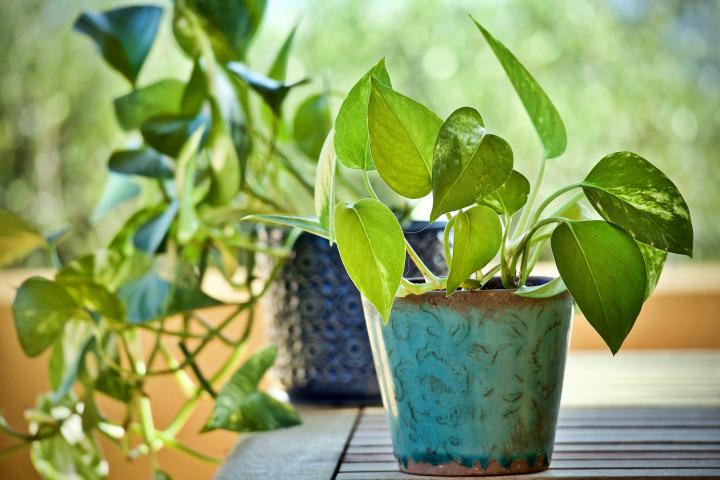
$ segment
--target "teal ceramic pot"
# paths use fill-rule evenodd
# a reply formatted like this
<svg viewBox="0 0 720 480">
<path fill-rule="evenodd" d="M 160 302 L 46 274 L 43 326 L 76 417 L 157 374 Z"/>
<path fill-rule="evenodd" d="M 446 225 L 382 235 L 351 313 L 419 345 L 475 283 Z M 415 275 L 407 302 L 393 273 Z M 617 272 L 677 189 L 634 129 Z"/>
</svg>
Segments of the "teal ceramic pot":
<svg viewBox="0 0 720 480">
<path fill-rule="evenodd" d="M 443 291 L 396 299 L 387 325 L 368 301 L 363 301 L 372 350 L 396 458 L 402 470 L 410 473 L 430 475 L 492 475 L 537 472 L 548 468 L 552 452 L 560 399 L 573 303 L 567 292 L 548 299 L 522 298 L 499 288 L 499 282 L 493 281 L 489 289 L 477 291 L 459 291 L 447 299 Z M 541 284 L 551 280 L 546 278 L 531 278 L 529 284 Z"/>
</svg>

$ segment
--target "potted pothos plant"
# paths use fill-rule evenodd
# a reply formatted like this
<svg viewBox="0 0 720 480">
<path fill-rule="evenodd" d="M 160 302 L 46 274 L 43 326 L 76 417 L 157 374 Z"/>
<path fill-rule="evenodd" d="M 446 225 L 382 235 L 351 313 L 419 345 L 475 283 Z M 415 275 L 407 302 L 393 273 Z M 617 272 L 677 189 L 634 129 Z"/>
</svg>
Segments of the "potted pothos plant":
<svg viewBox="0 0 720 480">
<path fill-rule="evenodd" d="M 444 121 L 425 106 L 393 89 L 383 60 L 370 70 L 344 102 L 318 168 L 315 193 L 317 220 L 266 214 L 247 218 L 296 226 L 336 242 L 348 274 L 363 296 L 366 318 L 396 456 L 403 471 L 422 474 L 481 475 L 533 472 L 548 468 L 552 452 L 572 310 L 574 301 L 614 355 L 619 350 L 657 281 L 668 252 L 692 256 L 693 232 L 688 207 L 674 183 L 642 156 L 629 152 L 614 152 L 601 159 L 582 180 L 560 188 L 537 204 L 538 191 L 546 169 L 566 149 L 566 131 L 558 112 L 542 88 L 515 56 L 480 24 L 475 22 L 515 89 L 539 137 L 544 156 L 533 184 L 513 168 L 513 153 L 509 144 L 471 107 L 458 108 Z M 424 264 L 409 245 L 394 215 L 377 197 L 367 181 L 367 197 L 354 203 L 336 202 L 333 180 L 337 162 L 368 175 L 373 169 L 394 192 L 411 199 L 433 194 L 430 220 L 446 217 L 445 246 L 449 275 L 439 277 Z M 530 275 L 543 247 L 548 241 L 560 276 L 550 279 Z M 417 264 L 423 278 L 403 278 L 405 255 Z M 585 198 L 600 218 L 578 216 L 577 204 Z"/>
<path fill-rule="evenodd" d="M 0 211 L 0 265 L 9 264 L 38 249 L 46 251 L 54 271 L 47 277 L 31 277 L 20 285 L 12 307 L 16 334 L 24 353 L 32 358 L 50 350 L 48 369 L 52 391 L 40 396 L 35 407 L 26 411 L 27 429 L 0 419 L 0 430 L 18 440 L 0 458 L 29 447 L 34 468 L 45 478 L 105 478 L 109 469 L 97 437 L 107 437 L 128 459 L 150 456 L 155 479 L 170 478 L 157 461 L 158 450 L 171 448 L 209 462 L 221 461 L 182 443 L 177 437 L 203 398 L 214 399 L 214 408 L 203 430 L 259 431 L 295 425 L 301 421 L 292 407 L 259 389 L 261 379 L 276 357 L 275 346 L 247 355 L 257 304 L 279 271 L 296 234 L 290 235 L 283 244 L 269 247 L 258 241 L 256 227 L 238 223 L 238 215 L 269 210 L 302 213 L 302 194 L 311 199 L 313 163 L 300 156 L 322 142 L 326 132 L 312 129 L 324 111 L 306 105 L 321 102 L 325 94 L 312 94 L 295 112 L 292 136 L 283 120 L 284 100 L 293 88 L 308 81 L 284 82 L 294 29 L 283 43 L 265 75 L 250 69 L 246 53 L 262 19 L 265 2 L 175 1 L 171 20 L 176 43 L 194 64 L 186 79 L 168 78 L 144 85 L 137 80 L 163 19 L 163 9 L 149 4 L 81 14 L 74 27 L 92 40 L 106 62 L 127 80 L 131 91 L 113 100 L 119 126 L 131 135 L 128 146 L 113 152 L 108 161 L 110 180 L 91 220 L 130 215 L 108 245 L 78 258 L 64 258 L 62 232 L 42 236 L 34 226 L 11 212 Z M 186 399 L 169 424 L 160 428 L 152 418 L 156 405 L 147 386 L 161 376 L 174 377 Z M 224 303 L 207 292 L 206 273 L 214 268 L 238 294 L 238 301 Z M 227 349 L 227 357 L 215 371 L 208 372 L 203 359 L 211 346 Z M 124 415 L 115 419 L 104 412 L 105 397 L 125 403 Z M 258 256 L 270 254 L 279 260 L 274 270 L 265 276 L 256 266 Z M 221 320 L 211 320 L 205 309 L 222 306 Z"/>
</svg>

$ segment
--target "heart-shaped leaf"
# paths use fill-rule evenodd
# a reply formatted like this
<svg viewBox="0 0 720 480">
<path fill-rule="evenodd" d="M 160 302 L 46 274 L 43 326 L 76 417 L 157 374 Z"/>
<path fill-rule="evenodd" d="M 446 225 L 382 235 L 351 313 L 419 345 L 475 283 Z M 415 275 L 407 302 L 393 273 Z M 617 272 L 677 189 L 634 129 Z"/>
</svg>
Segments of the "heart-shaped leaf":
<svg viewBox="0 0 720 480">
<path fill-rule="evenodd" d="M 548 298 L 553 297 L 566 291 L 567 287 L 560 276 L 543 285 L 530 286 L 523 285 L 516 289 L 514 293 L 519 296 L 527 298 Z"/>
<path fill-rule="evenodd" d="M 640 242 L 636 242 L 643 257 L 645 265 L 647 280 L 647 286 L 645 294 L 645 300 L 651 295 L 655 288 L 662 272 L 668 254 L 666 251 L 657 249 L 649 245 Z"/>
<path fill-rule="evenodd" d="M 483 197 L 477 202 L 493 208 L 499 214 L 504 214 L 511 216 L 522 208 L 525 204 L 530 190 L 530 186 L 529 182 L 522 174 L 515 170 L 513 170 L 510 176 L 501 187 L 490 194 Z"/>
<path fill-rule="evenodd" d="M 334 142 L 336 154 L 340 163 L 351 169 L 374 170 L 375 168 L 370 152 L 368 142 L 368 106 L 371 89 L 371 79 L 373 78 L 390 87 L 391 83 L 383 58 L 354 85 L 343 102 L 336 118 Z"/>
<path fill-rule="evenodd" d="M 188 0 L 183 3 L 188 7 L 198 16 L 203 28 L 208 36 L 213 49 L 219 61 L 224 62 L 244 58 L 248 48 L 262 21 L 266 6 L 266 0 Z M 182 38 L 181 44 L 187 53 L 193 56 L 195 52 L 187 38 Z"/>
<path fill-rule="evenodd" d="M 368 107 L 368 124 L 370 151 L 378 172 L 387 185 L 396 192 L 408 198 L 419 198 L 428 194 L 432 189 L 433 149 L 443 121 L 428 108 L 412 99 L 403 95 L 384 85 L 375 79 L 371 79 L 371 89 Z"/>
<path fill-rule="evenodd" d="M 631 152 L 616 152 L 606 156 L 593 168 L 582 183 L 582 187 L 589 201 L 603 218 L 619 226 L 637 240 L 662 250 L 692 256 L 693 244 L 693 231 L 688 206 L 675 185 L 658 169 L 645 159 Z"/>
<path fill-rule="evenodd" d="M 137 231 L 133 237 L 133 243 L 138 249 L 150 254 L 154 254 L 159 248 L 166 236 L 179 210 L 179 205 L 178 201 L 172 201 L 163 212 L 152 218 L 142 225 Z"/>
<path fill-rule="evenodd" d="M 154 320 L 161 317 L 166 317 L 189 311 L 216 306 L 222 303 L 203 292 L 199 286 L 180 286 L 165 279 L 155 271 L 151 269 L 141 276 L 121 286 L 118 290 L 118 296 L 125 306 L 128 322 L 132 324 L 138 324 Z"/>
<path fill-rule="evenodd" d="M 497 214 L 490 208 L 486 206 L 476 206 L 465 211 L 460 210 L 454 218 L 453 225 L 454 230 L 452 259 L 448 276 L 446 293 L 449 297 L 469 276 L 483 267 L 498 253 L 502 239 L 502 228 Z"/>
<path fill-rule="evenodd" d="M 259 390 L 259 383 L 266 372 L 273 364 L 277 355 L 277 347 L 271 346 L 263 349 L 256 353 L 240 367 L 223 387 L 215 400 L 215 405 L 209 419 L 203 429 L 204 432 L 219 429 L 223 429 L 238 432 L 245 432 L 264 431 L 293 426 L 301 423 L 299 416 L 292 406 L 278 400 Z"/>
<path fill-rule="evenodd" d="M 60 285 L 52 281 L 39 277 L 31 277 L 22 284 L 17 292 L 12 308 L 16 331 L 21 346 L 25 354 L 32 357 L 40 354 L 58 338 L 67 322 L 73 318 L 81 318 L 83 313 L 70 294 Z"/>
<path fill-rule="evenodd" d="M 173 163 L 164 155 L 151 148 L 145 147 L 132 150 L 123 150 L 114 152 L 109 159 L 108 166 L 109 170 L 120 174 L 135 175 L 154 178 L 173 178 L 175 173 L 175 168 Z"/>
<path fill-rule="evenodd" d="M 333 146 L 333 132 L 331 131 L 326 138 L 319 157 L 315 180 L 314 197 L 314 202 L 315 212 L 321 225 L 328 230 L 330 242 L 331 246 L 334 241 L 334 227 L 335 189 L 336 158 Z"/>
<path fill-rule="evenodd" d="M 278 51 L 269 70 L 268 71 L 267 76 L 272 79 L 283 83 L 286 79 L 287 67 L 289 56 L 297 29 L 299 25 L 295 25 L 289 33 L 285 40 Z"/>
<path fill-rule="evenodd" d="M 562 154 L 565 150 L 567 142 L 565 127 L 557 110 L 544 91 L 529 72 L 507 48 L 487 31 L 480 23 L 473 19 L 476 25 L 491 48 L 505 71 L 528 114 L 534 127 L 538 134 L 543 145 L 546 158 L 553 158 Z"/>
<path fill-rule="evenodd" d="M 140 192 L 140 187 L 131 177 L 111 172 L 107 178 L 100 199 L 97 203 L 90 217 L 92 222 L 97 222 L 103 218 L 108 213 L 121 204 L 136 197 Z"/>
<path fill-rule="evenodd" d="M 556 264 L 562 278 L 573 298 L 590 323 L 603 339 L 613 354 L 617 353 L 639 314 L 645 297 L 647 282 L 643 257 L 635 241 L 621 229 L 603 221 L 564 222 L 553 231 L 551 245 Z"/>
<path fill-rule="evenodd" d="M 85 12 L 79 16 L 74 25 L 75 30 L 88 35 L 95 43 L 106 61 L 123 75 L 134 85 L 139 72 L 148 54 L 157 33 L 162 13 L 162 8 L 154 6 L 129 6 L 106 11 L 102 13 Z"/>
<path fill-rule="evenodd" d="M 16 261 L 35 250 L 46 245 L 46 241 L 34 227 L 18 216 L 8 211 L 0 209 L 0 266 Z"/>
<path fill-rule="evenodd" d="M 141 126 L 141 132 L 147 144 L 151 146 L 158 151 L 172 157 L 177 157 L 182 147 L 194 132 L 199 129 L 204 129 L 208 126 L 209 120 L 206 115 L 202 113 L 194 117 L 174 116 L 176 115 L 154 117 L 146 122 Z"/>
<path fill-rule="evenodd" d="M 466 207 L 501 187 L 511 175 L 513 164 L 512 150 L 507 142 L 498 136 L 486 133 L 481 116 L 477 111 L 469 107 L 462 107 L 451 114 L 442 125 L 435 143 L 432 164 L 433 209 L 429 220 L 433 221 L 443 214 Z"/>
<path fill-rule="evenodd" d="M 246 221 L 291 228 L 296 228 L 327 239 L 329 235 L 328 229 L 318 222 L 313 220 L 302 217 L 271 214 L 255 214 L 242 217 L 239 221 Z"/>
<path fill-rule="evenodd" d="M 316 94 L 307 98 L 297 109 L 293 124 L 293 135 L 298 149 L 311 159 L 316 159 L 320 154 L 326 136 L 332 126 L 332 120 L 330 111 L 329 100 L 326 94 Z"/>
<path fill-rule="evenodd" d="M 123 96 L 117 98 L 113 101 L 117 119 L 121 127 L 126 130 L 131 130 L 139 127 L 151 118 L 166 115 L 174 115 L 180 112 L 186 87 L 184 82 L 176 79 L 164 79 L 133 91 Z"/>
<path fill-rule="evenodd" d="M 308 83 L 309 79 L 303 79 L 293 83 L 288 84 L 266 77 L 247 68 L 244 64 L 237 62 L 231 62 L 227 64 L 228 70 L 235 74 L 252 88 L 265 102 L 276 115 L 279 115 L 283 103 L 288 93 L 295 87 Z"/>
<path fill-rule="evenodd" d="M 374 199 L 366 198 L 351 205 L 341 202 L 335 208 L 335 236 L 342 261 L 349 276 L 358 289 L 375 307 L 387 323 L 394 299 L 399 286 L 405 264 L 405 241 L 402 229 L 394 214 L 382 203 Z"/>
<path fill-rule="evenodd" d="M 184 88 L 181 100 L 181 110 L 184 116 L 197 116 L 201 109 L 209 93 L 209 89 L 207 73 L 198 58 L 196 60 L 190 78 Z"/>
</svg>

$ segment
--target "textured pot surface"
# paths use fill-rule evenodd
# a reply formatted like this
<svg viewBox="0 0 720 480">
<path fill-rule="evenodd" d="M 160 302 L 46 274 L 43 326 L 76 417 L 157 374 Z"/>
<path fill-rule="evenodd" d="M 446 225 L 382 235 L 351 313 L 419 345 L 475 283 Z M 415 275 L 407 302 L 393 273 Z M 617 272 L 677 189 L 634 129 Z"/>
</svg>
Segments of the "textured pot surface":
<svg viewBox="0 0 720 480">
<path fill-rule="evenodd" d="M 280 347 L 275 369 L 277 375 L 294 400 L 354 404 L 380 403 L 380 396 L 359 293 L 345 271 L 336 246 L 330 247 L 325 239 L 308 234 L 301 234 L 293 247 L 294 255 L 285 265 L 265 300 L 272 315 L 271 340 Z M 445 268 L 441 240 L 444 224 L 438 223 L 429 227 L 425 224 L 412 224 L 406 230 L 406 236 L 423 260 L 436 271 L 442 273 Z M 409 275 L 413 275 L 413 269 L 405 268 Z"/>
<path fill-rule="evenodd" d="M 480 291 L 460 291 L 446 299 L 444 291 L 396 299 L 389 322 L 386 326 L 373 307 L 364 300 L 367 324 L 396 457 L 403 471 L 431 475 L 491 475 L 540 471 L 548 467 L 553 447 L 572 312 L 572 298 L 566 293 L 547 299 L 529 299 L 516 296 L 510 290 L 484 290 Z M 530 279 L 540 283 L 548 279 Z"/>
</svg>

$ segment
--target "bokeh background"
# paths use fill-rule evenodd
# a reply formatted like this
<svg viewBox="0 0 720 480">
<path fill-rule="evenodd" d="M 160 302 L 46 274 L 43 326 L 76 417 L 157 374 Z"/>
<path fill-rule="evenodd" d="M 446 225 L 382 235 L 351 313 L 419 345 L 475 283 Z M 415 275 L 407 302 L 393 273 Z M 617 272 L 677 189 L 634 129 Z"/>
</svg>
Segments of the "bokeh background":
<svg viewBox="0 0 720 480">
<path fill-rule="evenodd" d="M 444 117 L 463 104 L 479 109 L 487 126 L 509 140 L 515 153 L 516 168 L 531 178 L 536 171 L 541 150 L 527 116 L 499 65 L 466 14 L 471 13 L 519 56 L 549 94 L 564 119 L 569 139 L 567 153 L 549 164 L 544 193 L 583 177 L 604 154 L 619 150 L 633 150 L 647 158 L 674 180 L 690 205 L 696 235 L 694 261 L 671 255 L 673 277 L 665 276 L 628 341 L 628 349 L 718 348 L 717 323 L 720 313 L 720 224 L 717 220 L 720 198 L 720 8 L 719 0 L 532 0 L 269 0 L 265 20 L 251 50 L 250 65 L 265 72 L 292 25 L 300 23 L 288 76 L 292 80 L 310 74 L 316 81 L 291 93 L 287 103 L 297 104 L 324 84 L 330 87 L 335 112 L 349 86 L 384 56 L 395 87 L 423 102 Z M 102 245 L 133 210 L 122 208 L 99 220 L 94 216 L 108 178 L 106 163 L 111 151 L 140 141 L 118 129 L 111 99 L 127 93 L 127 83 L 104 63 L 88 39 L 72 31 L 73 22 L 82 9 L 100 10 L 138 2 L 101 0 L 0 0 L 0 206 L 21 214 L 47 234 L 71 226 L 59 245 L 61 257 L 68 259 Z M 0 325 L 8 335 L 0 335 L 0 385 L 5 385 L 0 398 L 12 423 L 22 423 L 22 412 L 47 385 L 46 357 L 31 360 L 22 355 L 11 327 L 10 305 L 17 287 L 27 270 L 6 271 L 0 283 Z M 191 66 L 175 47 L 167 14 L 158 39 L 138 79 L 141 86 L 166 77 L 188 78 Z M 204 403 L 184 438 L 190 445 L 216 455 L 225 455 L 238 438 L 225 432 L 196 435 L 211 406 Z M 215 468 L 163 451 L 164 461 L 175 478 L 209 478 Z M 26 454 L 0 463 L 0 478 L 36 478 Z M 113 468 L 111 478 L 143 478 L 149 464 L 125 464 L 114 449 L 107 449 Z M 177 409 L 179 398 L 167 384 L 154 385 L 160 421 Z M 573 327 L 573 349 L 602 349 L 601 342 L 584 321 Z M 44 267 L 46 258 L 38 254 L 19 266 Z M 144 1 L 170 7 L 170 1 Z"/>
<path fill-rule="evenodd" d="M 540 149 L 531 126 L 506 77 L 466 15 L 471 12 L 516 53 L 545 88 L 566 121 L 569 139 L 567 154 L 551 163 L 545 187 L 549 191 L 584 175 L 605 153 L 628 149 L 642 154 L 674 179 L 690 206 L 696 233 L 696 258 L 720 259 L 720 222 L 716 221 L 720 199 L 720 44 L 720 3 L 716 0 L 601 0 L 577 2 L 554 0 L 525 1 L 337 0 L 270 0 L 263 27 L 251 51 L 250 65 L 264 72 L 289 29 L 299 20 L 300 24 L 288 78 L 311 75 L 335 90 L 334 109 L 338 108 L 344 92 L 381 57 L 386 57 L 395 87 L 429 105 L 443 118 L 460 105 L 472 105 L 482 113 L 489 128 L 508 138 L 516 154 L 516 168 L 530 177 L 537 167 Z M 92 217 L 107 177 L 106 162 L 112 149 L 138 140 L 123 134 L 115 123 L 111 99 L 127 92 L 124 80 L 101 61 L 90 41 L 72 31 L 72 22 L 82 9 L 103 9 L 132 2 L 76 0 L 1 0 L 0 11 L 0 207 L 20 213 L 48 234 L 69 225 L 73 227 L 59 247 L 68 258 L 91 249 L 110 236 L 122 219 L 110 218 L 94 224 Z M 168 15 L 141 77 L 140 86 L 168 76 L 187 77 L 191 64 L 174 49 Z M 288 102 L 300 102 L 316 84 L 293 93 Z M 45 259 L 36 256 L 29 264 L 41 264 Z"/>
</svg>

